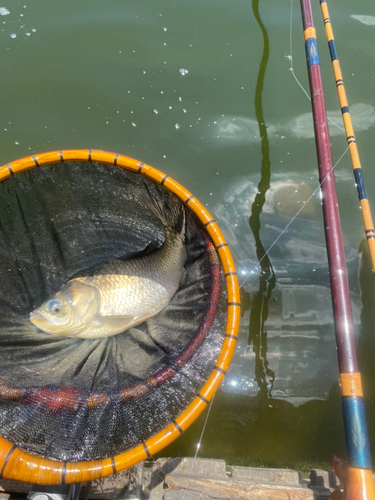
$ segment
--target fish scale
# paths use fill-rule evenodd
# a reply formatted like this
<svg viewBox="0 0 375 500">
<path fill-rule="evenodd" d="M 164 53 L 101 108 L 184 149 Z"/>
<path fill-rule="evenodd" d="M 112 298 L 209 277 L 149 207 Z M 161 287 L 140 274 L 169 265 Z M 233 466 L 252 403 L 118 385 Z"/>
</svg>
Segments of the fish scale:
<svg viewBox="0 0 375 500">
<path fill-rule="evenodd" d="M 166 231 L 166 239 L 162 248 L 145 256 L 133 259 L 125 262 L 119 259 L 103 265 L 97 270 L 97 274 L 91 277 L 80 277 L 75 280 L 98 288 L 101 300 L 100 309 L 100 316 L 117 316 L 127 314 L 137 316 L 148 313 L 152 309 L 156 308 L 158 310 L 167 303 L 177 290 L 179 286 L 181 275 L 181 270 L 185 261 L 185 245 L 176 245 L 173 241 L 173 236 L 170 231 Z"/>
</svg>

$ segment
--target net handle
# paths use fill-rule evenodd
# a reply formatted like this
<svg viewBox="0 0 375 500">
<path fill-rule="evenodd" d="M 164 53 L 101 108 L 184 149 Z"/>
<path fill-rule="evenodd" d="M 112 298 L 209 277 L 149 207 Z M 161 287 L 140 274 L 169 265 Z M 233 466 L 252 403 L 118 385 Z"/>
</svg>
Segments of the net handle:
<svg viewBox="0 0 375 500">
<path fill-rule="evenodd" d="M 227 309 L 227 320 L 224 341 L 216 364 L 207 381 L 189 406 L 169 425 L 146 441 L 130 450 L 110 458 L 95 461 L 65 462 L 45 459 L 25 452 L 0 436 L 0 478 L 4 478 L 38 484 L 66 484 L 90 481 L 121 471 L 149 458 L 166 446 L 179 436 L 191 425 L 207 406 L 218 388 L 226 373 L 233 355 L 237 340 L 240 316 L 240 294 L 235 266 L 228 246 L 216 222 L 202 204 L 182 186 L 167 175 L 142 162 L 122 155 L 98 150 L 87 149 L 85 150 L 61 150 L 29 156 L 12 162 L 0 167 L 0 182 L 18 173 L 40 166 L 69 161 L 78 161 L 99 162 L 120 167 L 140 174 L 163 186 L 177 196 L 195 214 L 205 227 L 219 256 L 224 272 L 226 283 L 228 300 Z"/>
</svg>

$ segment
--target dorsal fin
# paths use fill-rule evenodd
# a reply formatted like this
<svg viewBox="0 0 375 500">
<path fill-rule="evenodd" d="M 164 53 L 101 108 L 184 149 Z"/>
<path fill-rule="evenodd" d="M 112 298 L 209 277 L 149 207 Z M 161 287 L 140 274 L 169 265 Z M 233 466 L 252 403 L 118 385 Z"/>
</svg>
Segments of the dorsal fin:
<svg viewBox="0 0 375 500">
<path fill-rule="evenodd" d="M 117 261 L 121 261 L 123 262 L 142 257 L 155 251 L 159 249 L 158 245 L 156 241 L 152 241 L 143 249 L 132 252 L 113 260 L 104 262 L 78 272 L 69 279 L 72 280 L 77 278 L 81 278 L 93 276 L 96 274 L 102 274 L 104 268 L 112 262 Z"/>
<path fill-rule="evenodd" d="M 142 257 L 151 253 L 159 249 L 159 247 L 156 241 L 151 241 L 145 248 L 139 251 L 135 251 L 127 254 L 118 258 L 117 260 L 126 261 L 136 258 Z"/>
</svg>

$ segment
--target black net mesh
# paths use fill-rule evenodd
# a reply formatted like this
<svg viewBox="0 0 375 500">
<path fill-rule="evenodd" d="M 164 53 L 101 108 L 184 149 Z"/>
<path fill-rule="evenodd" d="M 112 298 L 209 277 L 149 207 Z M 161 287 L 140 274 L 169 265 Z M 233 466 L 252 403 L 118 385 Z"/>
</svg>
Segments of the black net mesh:
<svg viewBox="0 0 375 500">
<path fill-rule="evenodd" d="M 56 292 L 77 272 L 145 248 L 151 241 L 164 242 L 163 224 L 134 196 L 134 187 L 146 189 L 163 203 L 172 194 L 140 175 L 100 163 L 72 162 L 41 167 L 13 176 L 0 184 L 0 434 L 23 450 L 48 458 L 72 461 L 99 459 L 110 457 L 130 449 L 160 431 L 182 412 L 194 398 L 212 370 L 222 345 L 226 311 L 225 289 L 221 283 L 219 300 L 213 293 L 213 264 L 207 252 L 207 236 L 195 215 L 186 208 L 186 280 L 165 308 L 155 316 L 140 325 L 115 336 L 94 340 L 51 335 L 38 330 L 29 322 L 29 313 Z"/>
</svg>

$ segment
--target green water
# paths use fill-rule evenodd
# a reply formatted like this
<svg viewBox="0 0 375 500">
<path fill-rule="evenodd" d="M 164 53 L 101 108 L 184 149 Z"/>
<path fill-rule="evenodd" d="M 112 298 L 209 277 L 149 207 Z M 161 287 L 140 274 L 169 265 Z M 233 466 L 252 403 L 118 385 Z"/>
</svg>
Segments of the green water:
<svg viewBox="0 0 375 500">
<path fill-rule="evenodd" d="M 6 0 L 2 5 L 11 13 L 0 17 L 0 137 L 1 164 L 30 154 L 56 149 L 91 148 L 110 150 L 137 158 L 171 175 L 201 200 L 217 220 L 231 246 L 242 281 L 248 278 L 242 289 L 243 312 L 239 345 L 229 372 L 212 405 L 198 457 L 224 458 L 228 463 L 299 467 L 327 466 L 334 452 L 345 456 L 345 450 L 327 266 L 319 194 L 315 195 L 262 261 L 261 270 L 255 265 L 317 187 L 316 157 L 309 102 L 290 72 L 290 2 L 277 0 L 205 0 L 197 1 L 91 0 L 52 2 L 45 0 Z M 374 152 L 375 101 L 374 94 L 375 55 L 374 48 L 375 18 L 364 18 L 373 14 L 368 2 L 343 0 L 329 6 L 370 201 L 375 189 L 375 178 L 371 171 Z M 375 451 L 375 386 L 374 285 L 363 240 L 362 224 L 348 153 L 336 167 L 337 183 L 358 343 L 360 365 L 363 374 L 370 436 Z M 327 107 L 330 117 L 341 126 L 341 117 L 318 2 L 313 3 Z M 308 89 L 299 2 L 294 0 L 292 36 L 293 68 L 302 85 Z M 194 455 L 205 419 L 205 413 L 181 438 L 163 451 L 162 455 Z M 337 161 L 347 148 L 344 134 L 339 128 L 331 126 L 333 159 Z"/>
</svg>

